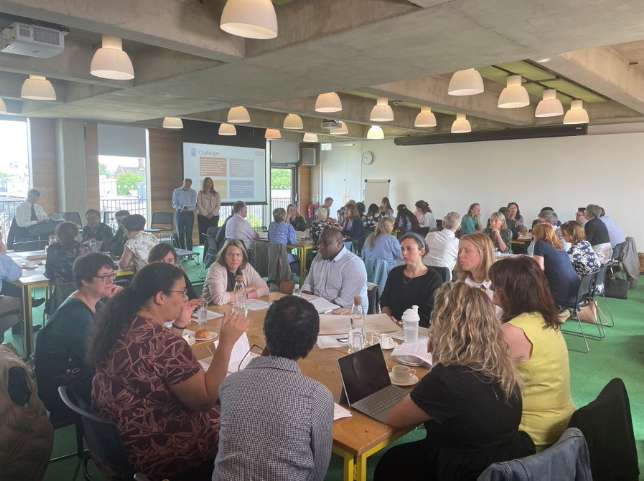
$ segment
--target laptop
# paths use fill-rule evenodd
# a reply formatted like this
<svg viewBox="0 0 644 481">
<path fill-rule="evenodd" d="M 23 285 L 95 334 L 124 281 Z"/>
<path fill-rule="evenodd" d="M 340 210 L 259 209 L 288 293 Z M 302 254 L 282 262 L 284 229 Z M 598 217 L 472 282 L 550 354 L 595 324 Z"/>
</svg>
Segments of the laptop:
<svg viewBox="0 0 644 481">
<path fill-rule="evenodd" d="M 343 398 L 345 395 L 349 406 L 385 424 L 392 408 L 406 396 L 406 390 L 391 383 L 383 353 L 380 345 L 376 344 L 337 360 L 343 385 Z"/>
</svg>

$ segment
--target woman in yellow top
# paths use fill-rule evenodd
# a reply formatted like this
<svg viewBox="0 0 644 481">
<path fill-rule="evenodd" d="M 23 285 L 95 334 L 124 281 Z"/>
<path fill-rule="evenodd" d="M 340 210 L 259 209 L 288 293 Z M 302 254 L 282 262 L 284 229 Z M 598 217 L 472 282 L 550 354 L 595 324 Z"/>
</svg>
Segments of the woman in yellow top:
<svg viewBox="0 0 644 481">
<path fill-rule="evenodd" d="M 519 362 L 519 370 L 524 380 L 523 399 L 523 411 L 520 429 L 531 436 L 539 452 L 555 443 L 566 429 L 570 418 L 575 409 L 570 393 L 570 373 L 567 346 L 562 335 L 555 305 L 545 275 L 535 260 L 526 256 L 502 259 L 492 266 L 489 273 L 494 293 L 493 302 L 503 309 L 504 334 L 512 354 Z"/>
</svg>

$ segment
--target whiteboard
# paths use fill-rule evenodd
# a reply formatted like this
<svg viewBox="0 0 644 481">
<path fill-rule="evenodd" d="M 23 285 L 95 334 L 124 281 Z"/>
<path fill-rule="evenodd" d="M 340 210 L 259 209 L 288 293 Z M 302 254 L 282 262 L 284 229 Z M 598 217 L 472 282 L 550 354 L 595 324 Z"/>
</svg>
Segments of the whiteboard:
<svg viewBox="0 0 644 481">
<path fill-rule="evenodd" d="M 365 204 L 367 207 L 371 204 L 374 203 L 380 206 L 383 197 L 389 197 L 390 179 L 365 179 Z"/>
</svg>

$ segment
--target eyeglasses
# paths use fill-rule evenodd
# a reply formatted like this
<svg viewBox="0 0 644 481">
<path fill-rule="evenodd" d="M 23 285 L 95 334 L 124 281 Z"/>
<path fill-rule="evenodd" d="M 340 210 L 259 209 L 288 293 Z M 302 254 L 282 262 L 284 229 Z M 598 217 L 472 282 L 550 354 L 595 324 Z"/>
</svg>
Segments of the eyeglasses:
<svg viewBox="0 0 644 481">
<path fill-rule="evenodd" d="M 105 275 L 101 276 L 94 276 L 94 278 L 98 278 L 102 280 L 105 283 L 109 281 L 110 279 L 113 283 L 117 275 L 114 273 Z"/>
<path fill-rule="evenodd" d="M 184 290 L 170 290 L 166 292 L 170 293 L 172 292 L 181 293 L 183 297 L 187 296 L 188 289 L 186 288 L 182 289 Z"/>
</svg>

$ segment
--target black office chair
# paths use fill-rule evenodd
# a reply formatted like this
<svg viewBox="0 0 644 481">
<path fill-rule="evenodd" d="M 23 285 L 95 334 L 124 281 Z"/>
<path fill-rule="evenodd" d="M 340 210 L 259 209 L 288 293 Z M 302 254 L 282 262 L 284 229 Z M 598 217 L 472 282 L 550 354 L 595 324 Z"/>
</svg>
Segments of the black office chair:
<svg viewBox="0 0 644 481">
<path fill-rule="evenodd" d="M 66 221 L 75 223 L 81 230 L 83 226 L 81 216 L 79 212 L 63 212 L 63 217 Z"/>
<path fill-rule="evenodd" d="M 209 268 L 213 264 L 216 259 L 217 255 L 219 251 L 219 247 L 216 240 L 217 233 L 220 229 L 220 227 L 210 227 L 205 235 L 207 242 L 207 250 L 204 251 L 204 254 L 202 266 L 200 270 L 200 276 L 202 275 L 203 271 Z"/>
<path fill-rule="evenodd" d="M 589 350 L 588 339 L 596 340 L 600 340 L 605 337 L 605 333 L 603 329 L 603 325 L 596 318 L 594 324 L 598 330 L 598 335 L 586 334 L 583 329 L 584 324 L 588 325 L 588 323 L 582 323 L 579 317 L 580 313 L 583 308 L 589 306 L 594 301 L 595 291 L 599 271 L 582 276 L 577 294 L 574 302 L 570 303 L 558 303 L 559 306 L 568 309 L 574 310 L 579 326 L 579 332 L 561 329 L 562 333 L 583 338 L 586 346 L 586 354 Z"/>
<path fill-rule="evenodd" d="M 443 230 L 443 223 L 442 219 L 437 219 L 436 222 L 437 226 L 437 230 L 439 231 Z"/>
<path fill-rule="evenodd" d="M 161 242 L 161 233 L 169 233 L 171 241 L 171 244 L 178 248 L 180 246 L 175 241 L 173 234 L 174 226 L 174 212 L 153 212 L 149 228 L 144 230 L 145 232 L 158 234 Z"/>
<path fill-rule="evenodd" d="M 8 249 L 12 249 L 17 252 L 40 250 L 44 249 L 48 242 L 47 238 L 42 239 L 39 235 L 29 234 L 28 229 L 23 227 L 19 227 L 15 218 L 15 216 L 12 220 L 9 231 L 7 235 L 7 245 Z"/>
<path fill-rule="evenodd" d="M 434 266 L 427 266 L 429 269 L 434 271 L 439 274 L 441 278 L 443 283 L 451 281 L 451 277 L 452 277 L 451 271 L 446 267 Z"/>
<path fill-rule="evenodd" d="M 412 231 L 418 234 L 422 237 L 424 238 L 428 233 L 430 229 L 429 227 L 419 227 L 417 228 L 413 228 Z"/>
</svg>

